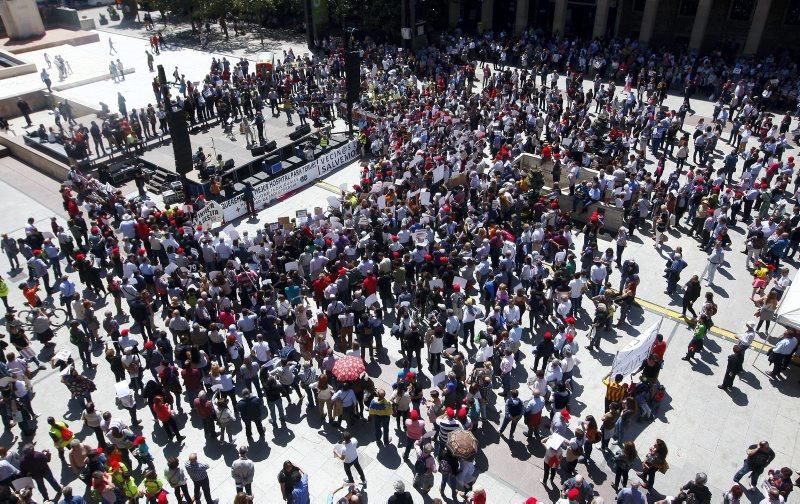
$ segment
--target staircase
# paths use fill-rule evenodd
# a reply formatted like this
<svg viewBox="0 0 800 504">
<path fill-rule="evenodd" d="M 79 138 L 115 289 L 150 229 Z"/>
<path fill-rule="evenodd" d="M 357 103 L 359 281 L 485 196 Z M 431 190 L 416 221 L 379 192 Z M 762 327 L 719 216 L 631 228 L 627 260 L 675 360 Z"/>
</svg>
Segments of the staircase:
<svg viewBox="0 0 800 504">
<path fill-rule="evenodd" d="M 152 172 L 152 176 L 147 179 L 146 186 L 149 192 L 161 193 L 169 183 L 178 179 L 177 174 L 161 167 L 153 166 L 152 168 L 148 167 Z"/>
</svg>

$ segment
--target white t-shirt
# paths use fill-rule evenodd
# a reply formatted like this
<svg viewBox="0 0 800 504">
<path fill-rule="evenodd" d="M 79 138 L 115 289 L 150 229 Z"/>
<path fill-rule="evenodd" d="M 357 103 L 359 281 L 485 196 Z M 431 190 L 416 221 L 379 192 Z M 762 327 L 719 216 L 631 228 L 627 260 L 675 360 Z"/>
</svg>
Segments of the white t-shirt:
<svg viewBox="0 0 800 504">
<path fill-rule="evenodd" d="M 570 298 L 577 298 L 581 297 L 583 288 L 586 282 L 581 278 L 571 280 L 568 284 L 570 288 Z"/>
<path fill-rule="evenodd" d="M 338 456 L 343 456 L 344 463 L 352 463 L 358 459 L 358 451 L 357 453 L 358 444 L 357 440 L 351 438 L 350 442 L 337 444 L 334 449 Z"/>
</svg>

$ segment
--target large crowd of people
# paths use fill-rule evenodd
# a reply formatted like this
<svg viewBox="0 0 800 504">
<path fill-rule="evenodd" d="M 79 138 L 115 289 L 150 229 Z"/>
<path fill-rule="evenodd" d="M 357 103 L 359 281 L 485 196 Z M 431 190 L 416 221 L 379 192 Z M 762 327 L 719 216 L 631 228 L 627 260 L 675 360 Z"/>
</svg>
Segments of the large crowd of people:
<svg viewBox="0 0 800 504">
<path fill-rule="evenodd" d="M 67 224 L 39 230 L 31 219 L 19 241 L 5 236 L 1 246 L 18 273 L 27 267 L 28 279 L 19 286 L 34 313 L 29 325 L 9 305 L 5 316 L 9 345 L 0 370 L 4 384 L 0 414 L 5 428 L 29 439 L 36 429 L 36 401 L 31 401 L 30 364 L 39 366 L 31 339 L 78 353 L 55 354 L 69 396 L 82 402 L 82 419 L 97 437 L 81 439 L 63 418 L 47 417 L 52 451 L 26 442 L 18 451 L 3 445 L 0 463 L 0 501 L 34 503 L 30 486 L 11 485 L 20 476 L 30 477 L 45 500 L 53 489 L 68 504 L 84 503 L 76 484 L 64 488 L 51 471 L 53 449 L 87 487 L 87 498 L 106 503 L 212 500 L 206 463 L 195 453 L 170 457 L 164 467 L 156 466 L 138 415 L 148 409 L 171 443 L 180 444 L 193 427 L 177 428 L 176 415 L 200 419 L 207 443 L 232 444 L 231 425 L 242 422 L 248 443 L 265 436 L 265 419 L 276 429 L 286 429 L 285 405 L 306 400 L 313 416 L 342 429 L 333 453 L 342 461 L 346 484 L 335 495 L 336 502 L 366 502 L 368 476 L 359 463 L 356 434 L 372 423 L 377 444 L 396 447 L 413 469 L 415 489 L 438 499 L 476 503 L 493 502 L 481 485 L 475 459 L 486 421 L 499 412 L 501 436 L 511 440 L 521 419 L 524 436 L 544 445 L 543 484 L 557 486 L 563 502 L 586 504 L 594 499 L 592 484 L 577 465 L 589 461 L 594 446 L 612 458 L 619 503 L 639 503 L 669 466 L 669 446 L 659 438 L 647 451 L 637 451 L 631 422 L 653 418 L 667 392 L 659 379 L 667 344 L 660 335 L 630 384 L 622 375 L 599 377 L 606 386 L 605 408 L 576 419 L 572 411 L 577 396 L 573 376 L 581 360 L 591 359 L 618 326 L 627 324 L 642 273 L 636 261 L 623 255 L 629 239 L 642 232 L 659 248 L 667 231 L 676 230 L 708 252 L 707 286 L 732 242 L 728 231 L 740 221 L 747 227 L 746 249 L 759 321 L 749 324 L 729 357 L 720 388 L 730 388 L 762 322 L 771 323 L 778 301 L 791 283 L 784 261 L 793 260 L 800 242 L 799 180 L 788 143 L 792 114 L 774 123 L 770 110 L 795 106 L 797 67 L 783 56 L 732 66 L 719 55 L 698 56 L 654 52 L 628 41 L 548 41 L 530 33 L 518 38 L 445 36 L 440 43 L 416 54 L 366 40 L 353 42 L 362 56 L 362 95 L 356 111 L 362 179 L 323 213 L 248 232 L 202 229 L 183 208 L 103 192 L 96 181 L 74 168 L 62 189 Z M 269 74 L 259 75 L 244 61 L 215 60 L 203 81 L 191 81 L 175 70 L 175 103 L 193 123 L 217 114 L 254 124 L 262 141 L 263 109 L 318 123 L 334 120 L 344 93 L 343 48 L 334 41 L 308 58 L 286 53 Z M 719 307 L 699 277 L 680 278 L 687 264 L 678 245 L 665 265 L 666 292 L 679 297 L 694 335 L 684 359 L 701 353 Z M 738 503 L 749 490 L 738 482 L 749 471 L 753 487 L 765 470 L 767 502 L 779 504 L 793 491 L 791 468 L 769 468 L 775 455 L 764 440 L 750 447 L 725 501 Z M 308 474 L 288 460 L 279 476 L 283 500 L 295 504 L 309 503 Z M 244 444 L 230 468 L 239 503 L 251 502 L 256 467 Z M 799 336 L 788 328 L 769 354 L 774 380 L 784 379 Z M 109 387 L 86 377 L 98 366 L 109 367 L 116 383 L 117 404 L 94 404 L 95 387 Z M 669 502 L 711 503 L 706 474 L 698 473 Z M 713 117 L 688 128 L 685 122 L 696 92 L 715 101 Z M 597 237 L 608 232 L 601 207 L 620 209 L 625 221 L 604 250 Z M 514 161 L 524 152 L 543 160 L 553 184 L 544 188 L 542 173 Z M 366 372 L 375 362 L 398 371 L 390 386 L 381 386 Z M 60 304 L 68 313 L 67 329 L 55 332 L 48 315 Z M 521 383 L 517 370 L 523 356 L 535 354 L 532 379 Z M 677 89 L 685 98 L 677 111 L 662 106 L 668 93 Z M 389 503 L 414 502 L 400 480 Z M 402 359 L 393 364 L 383 343 L 398 340 Z M 121 122 L 156 125 L 130 114 L 120 101 Z M 111 301 L 105 314 L 95 306 L 102 297 Z M 575 329 L 581 317 L 591 326 L 589 333 Z M 7 303 L 8 285 L 0 282 L 0 297 Z M 721 155 L 722 143 L 732 144 L 732 154 Z M 627 485 L 631 468 L 642 469 Z M 155 103 L 164 98 L 155 82 Z M 610 282 L 615 267 L 621 282 Z"/>
</svg>

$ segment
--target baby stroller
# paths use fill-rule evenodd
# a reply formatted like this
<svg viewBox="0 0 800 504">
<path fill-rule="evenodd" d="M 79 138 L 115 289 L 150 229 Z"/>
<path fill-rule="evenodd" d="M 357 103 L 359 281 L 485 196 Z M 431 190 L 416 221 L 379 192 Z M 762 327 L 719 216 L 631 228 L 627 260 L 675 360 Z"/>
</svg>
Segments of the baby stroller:
<svg viewBox="0 0 800 504">
<path fill-rule="evenodd" d="M 638 420 L 652 420 L 659 409 L 659 407 L 665 396 L 665 387 L 657 381 L 652 382 L 644 380 L 638 383 L 631 383 L 628 389 L 630 394 L 636 401 L 639 413 Z"/>
</svg>

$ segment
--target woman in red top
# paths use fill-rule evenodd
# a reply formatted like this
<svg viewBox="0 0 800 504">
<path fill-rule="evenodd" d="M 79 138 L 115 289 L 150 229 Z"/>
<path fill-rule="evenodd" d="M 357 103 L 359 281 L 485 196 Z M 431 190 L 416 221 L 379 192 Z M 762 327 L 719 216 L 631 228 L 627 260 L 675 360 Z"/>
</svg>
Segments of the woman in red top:
<svg viewBox="0 0 800 504">
<path fill-rule="evenodd" d="M 162 423 L 164 428 L 169 436 L 171 441 L 175 437 L 178 441 L 182 441 L 186 438 L 180 434 L 178 425 L 175 420 L 172 412 L 169 406 L 165 401 L 164 397 L 160 396 L 156 396 L 153 400 L 152 408 L 155 415 Z"/>
</svg>

